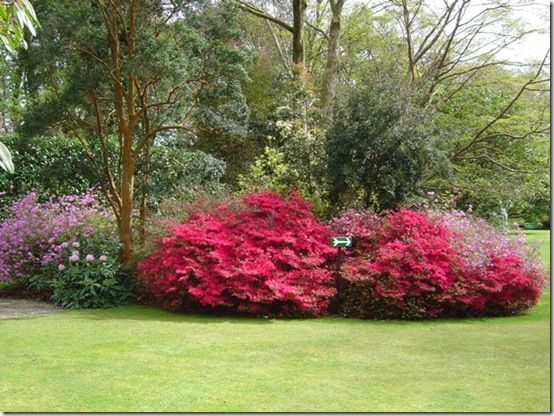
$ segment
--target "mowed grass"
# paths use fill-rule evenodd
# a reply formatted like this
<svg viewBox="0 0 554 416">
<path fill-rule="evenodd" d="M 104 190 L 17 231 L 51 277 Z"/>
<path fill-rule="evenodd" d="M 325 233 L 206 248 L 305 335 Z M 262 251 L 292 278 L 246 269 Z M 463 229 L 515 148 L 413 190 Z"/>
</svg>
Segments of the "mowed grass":
<svg viewBox="0 0 554 416">
<path fill-rule="evenodd" d="M 526 315 L 506 318 L 413 322 L 391 321 L 366 321 L 337 318 L 302 320 L 275 320 L 178 315 L 148 307 L 134 306 L 103 310 L 72 311 L 41 317 L 0 321 L 0 411 L 36 411 L 94 412 L 107 411 L 460 411 L 550 412 L 549 285 L 539 304 Z M 541 240 L 545 265 L 549 262 L 549 232 L 531 231 L 529 240 Z"/>
</svg>

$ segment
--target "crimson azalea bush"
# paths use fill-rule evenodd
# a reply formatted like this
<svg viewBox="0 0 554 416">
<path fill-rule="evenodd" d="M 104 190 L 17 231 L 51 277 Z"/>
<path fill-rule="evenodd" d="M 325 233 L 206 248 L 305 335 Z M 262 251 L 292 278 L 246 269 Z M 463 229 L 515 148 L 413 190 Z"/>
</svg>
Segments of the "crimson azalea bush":
<svg viewBox="0 0 554 416">
<path fill-rule="evenodd" d="M 194 212 L 182 223 L 171 228 L 170 234 L 157 242 L 157 251 L 137 265 L 139 276 L 148 293 L 165 307 L 174 310 L 195 308 L 278 316 L 317 315 L 325 312 L 329 299 L 335 293 L 332 272 L 325 266 L 335 253 L 328 245 L 329 232 L 326 226 L 318 222 L 310 211 L 310 205 L 293 191 L 287 200 L 273 192 L 262 192 L 242 196 L 242 204 L 223 204 L 207 212 Z"/>
<path fill-rule="evenodd" d="M 532 255 L 521 240 L 514 240 L 502 235 L 487 224 L 468 219 L 455 218 L 450 215 L 403 209 L 396 212 L 388 212 L 383 215 L 381 228 L 371 233 L 371 243 L 355 248 L 345 259 L 339 294 L 340 312 L 346 315 L 359 317 L 384 319 L 391 318 L 416 319 L 451 316 L 503 315 L 519 313 L 535 304 L 545 283 L 544 277 L 537 258 Z M 483 237 L 478 237 L 481 229 Z"/>
</svg>

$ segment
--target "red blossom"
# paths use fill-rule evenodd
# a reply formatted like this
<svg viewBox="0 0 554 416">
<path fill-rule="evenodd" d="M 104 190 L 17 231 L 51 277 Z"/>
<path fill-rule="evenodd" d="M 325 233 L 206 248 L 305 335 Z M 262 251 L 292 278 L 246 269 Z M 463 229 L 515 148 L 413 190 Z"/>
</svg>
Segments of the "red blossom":
<svg viewBox="0 0 554 416">
<path fill-rule="evenodd" d="M 390 318 L 429 318 L 442 316 L 493 315 L 516 314 L 536 304 L 545 281 L 538 268 L 524 267 L 522 259 L 510 252 L 500 255 L 489 251 L 488 246 L 476 247 L 488 261 L 479 269 L 469 262 L 458 241 L 461 234 L 450 232 L 446 224 L 441 222 L 441 217 L 433 217 L 424 212 L 402 209 L 397 212 L 389 212 L 384 215 L 382 227 L 373 233 L 373 245 L 365 244 L 362 250 L 357 249 L 345 260 L 343 275 L 347 284 L 341 296 L 343 313 L 363 317 Z"/>
<path fill-rule="evenodd" d="M 287 200 L 272 192 L 264 192 L 242 196 L 247 209 L 231 210 L 225 204 L 205 213 L 195 212 L 184 222 L 174 227 L 170 236 L 159 240 L 157 252 L 138 264 L 139 273 L 146 280 L 149 291 L 166 307 L 176 309 L 196 304 L 208 307 L 224 307 L 239 311 L 268 314 L 293 314 L 316 315 L 324 312 L 334 291 L 332 272 L 325 266 L 336 252 L 328 246 L 329 233 L 327 227 L 318 222 L 310 212 L 310 205 L 293 191 Z"/>
</svg>

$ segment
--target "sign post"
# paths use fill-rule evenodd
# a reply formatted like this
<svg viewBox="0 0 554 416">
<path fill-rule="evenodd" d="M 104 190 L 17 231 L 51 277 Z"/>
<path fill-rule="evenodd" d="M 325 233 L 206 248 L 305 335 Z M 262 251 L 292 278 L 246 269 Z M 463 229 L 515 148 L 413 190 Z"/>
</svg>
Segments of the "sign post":
<svg viewBox="0 0 554 416">
<path fill-rule="evenodd" d="M 352 247 L 352 238 L 345 236 L 338 236 L 336 237 L 331 237 L 330 242 L 331 247 L 337 247 L 338 251 L 337 253 L 336 274 L 338 279 L 340 275 L 340 269 L 342 258 L 342 247 Z"/>
</svg>

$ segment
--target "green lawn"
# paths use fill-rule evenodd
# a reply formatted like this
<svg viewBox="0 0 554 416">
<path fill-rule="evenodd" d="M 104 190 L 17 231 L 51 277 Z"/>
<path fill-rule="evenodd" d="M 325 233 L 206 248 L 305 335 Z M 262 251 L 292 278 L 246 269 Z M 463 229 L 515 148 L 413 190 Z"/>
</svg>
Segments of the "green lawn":
<svg viewBox="0 0 554 416">
<path fill-rule="evenodd" d="M 549 295 L 546 291 L 539 303 L 528 315 L 506 318 L 413 322 L 391 321 L 366 321 L 332 318 L 305 320 L 274 320 L 177 315 L 147 307 L 133 306 L 100 311 L 82 310 L 34 318 L 0 321 L 0 411 L 305 411 L 508 411 L 513 412 L 550 411 Z M 528 238 L 542 241 L 544 262 L 548 263 L 549 233 L 544 231 L 531 231 Z"/>
</svg>

